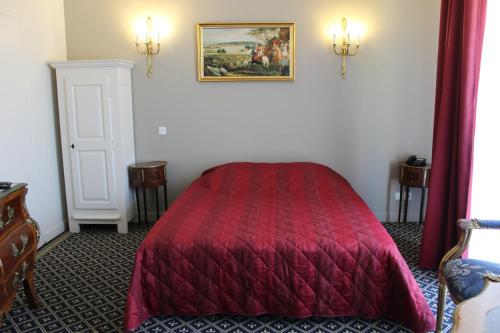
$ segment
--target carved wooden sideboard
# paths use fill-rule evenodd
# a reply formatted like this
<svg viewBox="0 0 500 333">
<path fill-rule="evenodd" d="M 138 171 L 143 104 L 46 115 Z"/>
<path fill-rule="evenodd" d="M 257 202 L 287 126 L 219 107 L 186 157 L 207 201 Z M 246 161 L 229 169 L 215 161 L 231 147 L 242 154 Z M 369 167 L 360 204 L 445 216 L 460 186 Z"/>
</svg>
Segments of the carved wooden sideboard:
<svg viewBox="0 0 500 333">
<path fill-rule="evenodd" d="M 37 223 L 30 217 L 25 205 L 25 198 L 27 191 L 26 184 L 15 184 L 9 189 L 0 192 L 0 324 L 5 314 L 10 310 L 19 286 L 22 283 L 30 307 L 37 307 L 39 305 L 33 281 L 34 267 L 34 262 L 39 236 L 39 229 Z"/>
</svg>

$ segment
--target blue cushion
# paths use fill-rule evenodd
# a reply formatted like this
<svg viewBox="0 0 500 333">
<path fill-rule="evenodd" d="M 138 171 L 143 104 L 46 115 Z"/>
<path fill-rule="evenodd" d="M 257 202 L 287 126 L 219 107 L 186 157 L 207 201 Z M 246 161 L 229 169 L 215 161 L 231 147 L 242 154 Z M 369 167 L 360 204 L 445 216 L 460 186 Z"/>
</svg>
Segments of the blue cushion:
<svg viewBox="0 0 500 333">
<path fill-rule="evenodd" d="M 455 259 L 447 262 L 444 267 L 444 275 L 451 295 L 457 300 L 461 302 L 475 296 L 480 293 L 484 285 L 484 275 L 488 273 L 500 274 L 500 264 L 474 259 Z"/>
</svg>

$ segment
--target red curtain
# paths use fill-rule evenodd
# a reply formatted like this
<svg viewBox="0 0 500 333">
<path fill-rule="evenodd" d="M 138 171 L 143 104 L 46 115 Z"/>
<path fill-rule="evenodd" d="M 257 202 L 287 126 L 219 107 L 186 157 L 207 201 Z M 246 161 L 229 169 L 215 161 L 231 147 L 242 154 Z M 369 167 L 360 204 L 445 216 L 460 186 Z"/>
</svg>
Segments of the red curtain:
<svg viewBox="0 0 500 333">
<path fill-rule="evenodd" d="M 456 219 L 468 217 L 470 201 L 476 106 L 482 47 L 486 16 L 486 0 L 442 0 L 441 10 L 435 109 L 432 161 L 432 172 L 429 189 L 429 195 L 420 256 L 420 267 L 433 269 L 437 268 L 442 257 L 457 241 Z"/>
</svg>

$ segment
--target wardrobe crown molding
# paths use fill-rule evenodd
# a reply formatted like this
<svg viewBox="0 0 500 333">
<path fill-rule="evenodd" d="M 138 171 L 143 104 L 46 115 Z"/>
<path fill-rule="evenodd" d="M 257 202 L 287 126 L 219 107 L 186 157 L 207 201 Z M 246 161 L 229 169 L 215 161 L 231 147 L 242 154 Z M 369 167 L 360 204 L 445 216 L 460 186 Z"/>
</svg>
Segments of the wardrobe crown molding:
<svg viewBox="0 0 500 333">
<path fill-rule="evenodd" d="M 132 69 L 135 65 L 134 62 L 122 59 L 109 59 L 105 60 L 79 60 L 61 61 L 49 62 L 49 65 L 53 68 L 57 69 L 68 68 L 90 68 L 113 67 L 119 67 L 128 69 Z"/>
</svg>

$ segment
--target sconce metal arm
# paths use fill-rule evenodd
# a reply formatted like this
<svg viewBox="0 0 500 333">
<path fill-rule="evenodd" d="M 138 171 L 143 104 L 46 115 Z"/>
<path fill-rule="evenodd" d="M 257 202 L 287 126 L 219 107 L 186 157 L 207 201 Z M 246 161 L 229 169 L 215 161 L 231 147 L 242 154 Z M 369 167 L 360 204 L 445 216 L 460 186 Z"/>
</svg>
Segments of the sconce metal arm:
<svg viewBox="0 0 500 333">
<path fill-rule="evenodd" d="M 346 56 L 352 56 L 356 55 L 359 51 L 359 37 L 358 39 L 358 43 L 354 44 L 350 43 L 350 37 L 346 37 L 346 35 L 349 36 L 347 32 L 347 21 L 344 17 L 342 20 L 342 29 L 343 35 L 341 39 L 342 41 L 340 45 L 336 43 L 334 36 L 333 50 L 336 55 L 340 55 L 342 57 L 341 62 L 341 73 L 342 79 L 345 79 L 346 71 Z"/>
<path fill-rule="evenodd" d="M 160 51 L 160 45 L 159 41 L 154 43 L 151 36 L 152 32 L 152 21 L 151 17 L 148 17 L 147 20 L 148 31 L 147 36 L 145 41 L 143 42 L 136 41 L 136 48 L 138 53 L 147 55 L 147 78 L 151 77 L 153 71 L 152 62 L 152 56 L 157 55 Z"/>
</svg>

